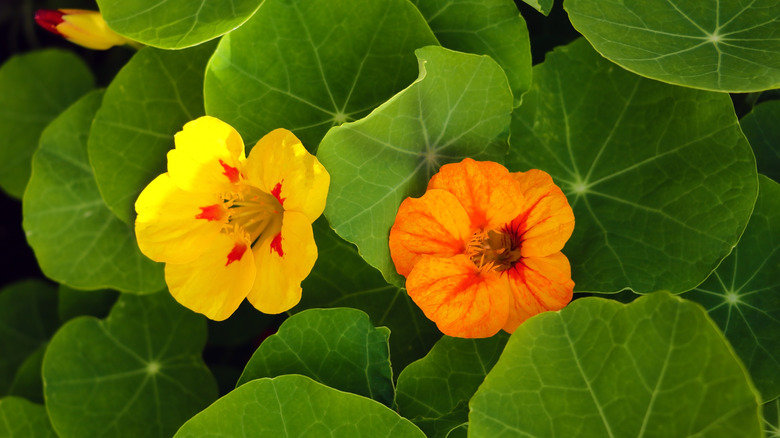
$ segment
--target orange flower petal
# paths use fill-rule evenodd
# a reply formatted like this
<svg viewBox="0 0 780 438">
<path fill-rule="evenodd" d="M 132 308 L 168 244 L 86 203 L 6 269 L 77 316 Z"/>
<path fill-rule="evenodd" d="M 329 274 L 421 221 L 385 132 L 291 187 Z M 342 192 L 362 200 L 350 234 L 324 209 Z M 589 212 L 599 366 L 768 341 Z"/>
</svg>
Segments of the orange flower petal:
<svg viewBox="0 0 780 438">
<path fill-rule="evenodd" d="M 486 230 L 497 229 L 506 224 L 521 213 L 524 197 L 518 185 L 504 166 L 494 162 L 480 162 L 467 158 L 459 163 L 447 164 L 441 167 L 438 173 L 433 176 L 429 182 L 428 189 L 442 189 L 450 192 L 456 197 L 467 213 L 472 223 L 472 227 Z"/>
<path fill-rule="evenodd" d="M 530 317 L 546 311 L 563 309 L 571 300 L 573 292 L 574 283 L 571 279 L 570 265 L 568 259 L 560 252 L 548 256 L 536 258 L 523 258 L 510 269 L 501 274 L 509 279 L 509 286 L 513 299 L 513 303 L 510 307 L 509 314 L 504 330 L 511 333 L 523 322 Z"/>
<path fill-rule="evenodd" d="M 435 255 L 439 257 L 450 257 L 464 252 L 472 233 L 468 216 L 466 212 L 452 193 L 442 190 L 429 190 L 420 198 L 407 198 L 402 202 L 389 236 L 389 244 L 391 256 L 399 274 L 407 277 L 414 266 L 423 255 Z"/>
<path fill-rule="evenodd" d="M 459 255 L 449 258 L 440 258 L 429 256 L 422 257 L 407 278 L 406 287 L 410 296 L 423 311 L 428 318 L 435 322 L 442 333 L 451 336 L 470 338 L 488 337 L 494 335 L 506 324 L 510 297 L 505 279 L 490 271 L 480 273 L 471 261 L 464 255 Z"/>
<path fill-rule="evenodd" d="M 542 257 L 552 254 L 561 250 L 573 232 L 575 222 L 573 213 L 566 197 L 561 190 L 553 181 L 550 175 L 541 170 L 533 169 L 526 172 L 518 172 L 511 174 L 519 184 L 525 198 L 523 206 L 523 213 L 512 221 L 511 228 L 518 230 L 522 234 L 521 256 L 526 257 Z"/>
<path fill-rule="evenodd" d="M 237 234 L 220 234 L 209 248 L 192 262 L 181 264 L 166 263 L 165 276 L 171 295 L 182 305 L 213 320 L 221 321 L 231 316 L 249 292 L 255 279 L 256 271 L 253 254 L 250 248 L 250 242 Z"/>
</svg>

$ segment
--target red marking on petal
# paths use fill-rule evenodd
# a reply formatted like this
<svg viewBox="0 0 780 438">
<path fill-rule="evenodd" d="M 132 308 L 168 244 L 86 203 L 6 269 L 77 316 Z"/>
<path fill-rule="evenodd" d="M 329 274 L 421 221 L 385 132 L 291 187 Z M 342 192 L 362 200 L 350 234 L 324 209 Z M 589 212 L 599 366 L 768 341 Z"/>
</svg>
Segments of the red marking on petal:
<svg viewBox="0 0 780 438">
<path fill-rule="evenodd" d="M 281 195 L 282 185 L 283 179 L 282 182 L 277 183 L 272 190 L 271 193 L 279 202 L 279 203 L 283 205 L 286 198 L 283 198 L 279 195 Z"/>
<path fill-rule="evenodd" d="M 270 247 L 271 251 L 277 253 L 279 257 L 283 257 L 284 256 L 284 252 L 282 248 L 282 237 L 281 232 L 277 234 L 276 235 L 271 242 Z"/>
<path fill-rule="evenodd" d="M 223 174 L 229 179 L 231 183 L 237 183 L 239 180 L 239 173 L 238 169 L 227 164 L 222 160 L 220 158 L 219 162 L 221 166 L 222 166 L 224 170 Z"/>
<path fill-rule="evenodd" d="M 36 11 L 34 19 L 39 26 L 48 31 L 57 35 L 63 36 L 55 27 L 64 21 L 63 16 L 63 11 L 55 10 L 40 9 Z"/>
<path fill-rule="evenodd" d="M 227 261 L 225 267 L 236 261 L 240 261 L 244 254 L 247 249 L 247 245 L 243 243 L 236 243 L 230 252 L 227 257 Z"/>
<path fill-rule="evenodd" d="M 221 221 L 224 217 L 224 210 L 220 204 L 215 204 L 207 206 L 203 207 L 199 207 L 202 212 L 195 216 L 196 219 L 205 219 L 208 221 Z"/>
</svg>

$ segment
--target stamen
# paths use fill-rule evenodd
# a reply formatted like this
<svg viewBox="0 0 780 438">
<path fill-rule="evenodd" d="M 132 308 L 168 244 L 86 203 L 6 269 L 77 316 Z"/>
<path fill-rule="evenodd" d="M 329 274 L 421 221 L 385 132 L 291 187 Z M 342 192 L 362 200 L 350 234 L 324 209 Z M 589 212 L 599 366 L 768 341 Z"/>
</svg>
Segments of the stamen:
<svg viewBox="0 0 780 438">
<path fill-rule="evenodd" d="M 480 271 L 493 270 L 499 272 L 506 270 L 512 267 L 516 261 L 521 258 L 519 247 L 512 234 L 499 231 L 490 230 L 475 233 L 473 237 L 467 246 L 466 253 L 474 264 Z"/>
</svg>

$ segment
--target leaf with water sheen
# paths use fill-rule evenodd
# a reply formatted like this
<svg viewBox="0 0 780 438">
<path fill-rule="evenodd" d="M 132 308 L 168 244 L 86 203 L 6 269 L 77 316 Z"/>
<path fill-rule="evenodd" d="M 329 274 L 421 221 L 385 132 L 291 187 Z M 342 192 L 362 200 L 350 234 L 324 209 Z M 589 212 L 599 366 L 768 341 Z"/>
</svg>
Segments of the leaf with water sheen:
<svg viewBox="0 0 780 438">
<path fill-rule="evenodd" d="M 39 438 L 56 438 L 57 436 L 49 420 L 45 407 L 42 405 L 31 402 L 22 398 L 14 397 L 7 397 L 5 398 L 0 398 L 0 436 L 5 437 L 16 438 L 32 437 Z"/>
<path fill-rule="evenodd" d="M 536 168 L 548 171 L 570 200 L 576 220 L 575 231 L 563 251 L 571 262 L 576 291 L 617 292 L 627 287 L 640 294 L 664 289 L 677 294 L 692 289 L 704 280 L 736 244 L 747 223 L 758 192 L 754 157 L 741 131 L 728 95 L 672 86 L 636 76 L 603 59 L 582 39 L 548 54 L 545 62 L 534 69 L 534 85 L 513 115 L 510 153 L 506 165 L 512 171 Z"/>
<path fill-rule="evenodd" d="M 752 148 L 756 158 L 758 172 L 767 176 L 780 183 L 780 101 L 775 100 L 765 102 L 758 105 L 748 114 L 740 120 L 740 125 Z"/>
</svg>

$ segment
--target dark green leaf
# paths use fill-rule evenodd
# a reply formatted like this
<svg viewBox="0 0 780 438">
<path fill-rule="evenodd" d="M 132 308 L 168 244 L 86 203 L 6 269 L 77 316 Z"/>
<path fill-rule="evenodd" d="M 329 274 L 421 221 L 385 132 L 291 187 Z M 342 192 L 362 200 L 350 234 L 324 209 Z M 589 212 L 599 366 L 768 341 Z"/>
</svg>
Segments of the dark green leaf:
<svg viewBox="0 0 780 438">
<path fill-rule="evenodd" d="M 748 114 L 739 121 L 744 133 L 751 145 L 756 158 L 758 171 L 780 183 L 780 101 L 768 101 L 758 105 Z"/>
<path fill-rule="evenodd" d="M 45 342 L 36 350 L 25 359 L 23 363 L 19 366 L 8 391 L 8 395 L 22 397 L 30 401 L 41 404 L 44 402 L 43 389 L 43 384 L 41 376 L 41 370 L 42 362 L 47 345 Z"/>
<path fill-rule="evenodd" d="M 49 420 L 45 407 L 42 405 L 36 404 L 22 398 L 12 397 L 0 398 L 0 436 L 12 438 L 27 438 L 31 437 L 40 438 L 56 438 L 57 436 Z"/>
<path fill-rule="evenodd" d="M 111 308 L 115 303 L 118 297 L 118 292 L 106 289 L 86 291 L 74 289 L 64 285 L 59 285 L 59 291 L 58 312 L 60 320 L 64 322 L 79 316 L 94 316 L 98 318 L 103 318 L 107 316 Z"/>
<path fill-rule="evenodd" d="M 763 411 L 764 429 L 767 438 L 776 438 L 780 437 L 780 399 L 776 399 L 763 405 Z"/>
</svg>

